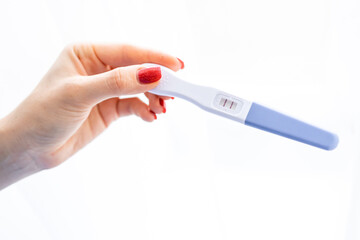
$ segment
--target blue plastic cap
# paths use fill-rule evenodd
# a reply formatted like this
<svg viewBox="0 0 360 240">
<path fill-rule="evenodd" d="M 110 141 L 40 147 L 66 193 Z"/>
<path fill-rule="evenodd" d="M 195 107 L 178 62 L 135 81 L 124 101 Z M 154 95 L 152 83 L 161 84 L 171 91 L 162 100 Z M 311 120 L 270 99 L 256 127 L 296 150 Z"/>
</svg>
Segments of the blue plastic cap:
<svg viewBox="0 0 360 240">
<path fill-rule="evenodd" d="M 256 103 L 252 103 L 250 110 L 246 118 L 245 123 L 247 125 L 282 136 L 320 148 L 327 150 L 332 150 L 336 148 L 338 144 L 339 140 L 337 135 L 288 116 L 263 106 Z"/>
</svg>

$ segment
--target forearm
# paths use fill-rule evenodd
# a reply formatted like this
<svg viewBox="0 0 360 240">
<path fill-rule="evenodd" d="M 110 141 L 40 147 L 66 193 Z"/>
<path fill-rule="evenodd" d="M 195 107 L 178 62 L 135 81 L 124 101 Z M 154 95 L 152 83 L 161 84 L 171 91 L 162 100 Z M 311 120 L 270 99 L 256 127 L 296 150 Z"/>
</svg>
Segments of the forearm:
<svg viewBox="0 0 360 240">
<path fill-rule="evenodd" d="M 0 190 L 18 181 L 19 180 L 39 171 L 39 169 L 34 162 L 27 155 L 23 148 L 18 145 L 15 139 L 14 133 L 7 127 L 5 123 L 5 119 L 0 119 Z"/>
</svg>

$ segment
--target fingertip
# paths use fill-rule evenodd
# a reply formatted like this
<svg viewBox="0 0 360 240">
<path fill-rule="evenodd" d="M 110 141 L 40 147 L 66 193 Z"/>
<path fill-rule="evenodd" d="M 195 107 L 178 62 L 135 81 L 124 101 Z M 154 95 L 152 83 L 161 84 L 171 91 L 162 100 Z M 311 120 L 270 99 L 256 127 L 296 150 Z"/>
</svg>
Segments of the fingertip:
<svg viewBox="0 0 360 240">
<path fill-rule="evenodd" d="M 180 69 L 184 69 L 185 66 L 183 61 L 179 58 L 176 59 L 179 61 L 180 65 Z"/>
<path fill-rule="evenodd" d="M 147 94 L 147 96 L 149 100 L 149 107 L 152 112 L 156 114 L 160 114 L 163 113 L 164 106 L 164 100 L 159 96 L 152 94 Z"/>
<path fill-rule="evenodd" d="M 176 57 L 171 56 L 169 59 L 169 62 L 166 64 L 163 65 L 165 66 L 176 72 L 184 68 L 184 62 L 180 59 Z"/>
<path fill-rule="evenodd" d="M 153 119 L 153 120 L 157 120 L 157 116 L 156 113 L 151 110 L 150 109 L 150 112 L 153 116 L 152 115 Z"/>
<path fill-rule="evenodd" d="M 161 78 L 162 76 L 160 67 L 151 67 L 147 68 L 141 68 L 137 70 L 137 77 L 138 81 L 142 84 L 150 84 L 156 82 L 158 82 Z"/>
<path fill-rule="evenodd" d="M 165 102 L 163 98 L 159 98 L 159 102 L 162 107 L 163 108 L 162 113 L 166 113 L 166 106 Z"/>
<path fill-rule="evenodd" d="M 156 120 L 156 118 L 154 114 L 149 111 L 141 115 L 141 119 L 144 121 L 148 122 L 152 122 Z"/>
</svg>

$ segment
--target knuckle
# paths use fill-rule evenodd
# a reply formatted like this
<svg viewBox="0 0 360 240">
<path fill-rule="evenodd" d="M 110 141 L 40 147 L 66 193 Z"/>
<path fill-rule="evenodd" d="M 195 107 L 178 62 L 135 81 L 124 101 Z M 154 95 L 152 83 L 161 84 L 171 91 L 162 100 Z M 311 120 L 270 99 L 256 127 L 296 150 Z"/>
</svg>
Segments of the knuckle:
<svg viewBox="0 0 360 240">
<path fill-rule="evenodd" d="M 73 53 L 80 59 L 82 59 L 93 55 L 93 44 L 89 43 L 70 43 L 64 48 L 64 52 L 67 53 Z"/>
<path fill-rule="evenodd" d="M 134 97 L 130 102 L 130 104 L 128 106 L 128 110 L 133 114 L 134 114 L 138 115 L 140 112 L 142 108 L 141 109 L 142 105 L 142 101 L 137 97 Z"/>
<path fill-rule="evenodd" d="M 111 83 L 110 87 L 116 91 L 117 93 L 121 93 L 122 91 L 128 87 L 127 81 L 125 81 L 126 76 L 125 75 L 124 71 L 123 71 L 119 68 L 114 71 L 113 72 L 112 76 L 110 79 Z"/>
<path fill-rule="evenodd" d="M 71 43 L 69 44 L 68 44 L 64 47 L 63 52 L 67 53 L 71 53 L 73 52 L 78 53 L 79 45 L 81 44 L 75 43 Z"/>
<path fill-rule="evenodd" d="M 77 43 L 70 43 L 66 45 L 64 49 L 70 50 L 73 49 L 77 48 L 79 44 Z"/>
</svg>

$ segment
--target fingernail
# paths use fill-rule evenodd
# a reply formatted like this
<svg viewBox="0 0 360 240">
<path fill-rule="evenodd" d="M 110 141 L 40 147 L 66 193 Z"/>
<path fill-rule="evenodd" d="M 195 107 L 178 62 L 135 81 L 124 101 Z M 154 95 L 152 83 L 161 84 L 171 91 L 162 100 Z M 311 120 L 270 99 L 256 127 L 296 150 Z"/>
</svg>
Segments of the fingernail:
<svg viewBox="0 0 360 240">
<path fill-rule="evenodd" d="M 184 63 L 181 59 L 177 58 L 178 60 L 181 64 L 181 69 L 184 69 Z"/>
<path fill-rule="evenodd" d="M 151 110 L 150 111 L 154 116 L 155 121 L 157 119 L 157 115 Z"/>
<path fill-rule="evenodd" d="M 161 98 L 159 100 L 160 104 L 163 108 L 163 113 L 166 113 L 165 101 Z"/>
<path fill-rule="evenodd" d="M 174 97 L 171 97 L 171 99 L 174 99 Z"/>
<path fill-rule="evenodd" d="M 161 71 L 160 67 L 151 67 L 149 68 L 145 68 L 138 71 L 138 79 L 140 83 L 144 84 L 148 84 L 153 83 L 161 79 Z"/>
</svg>

